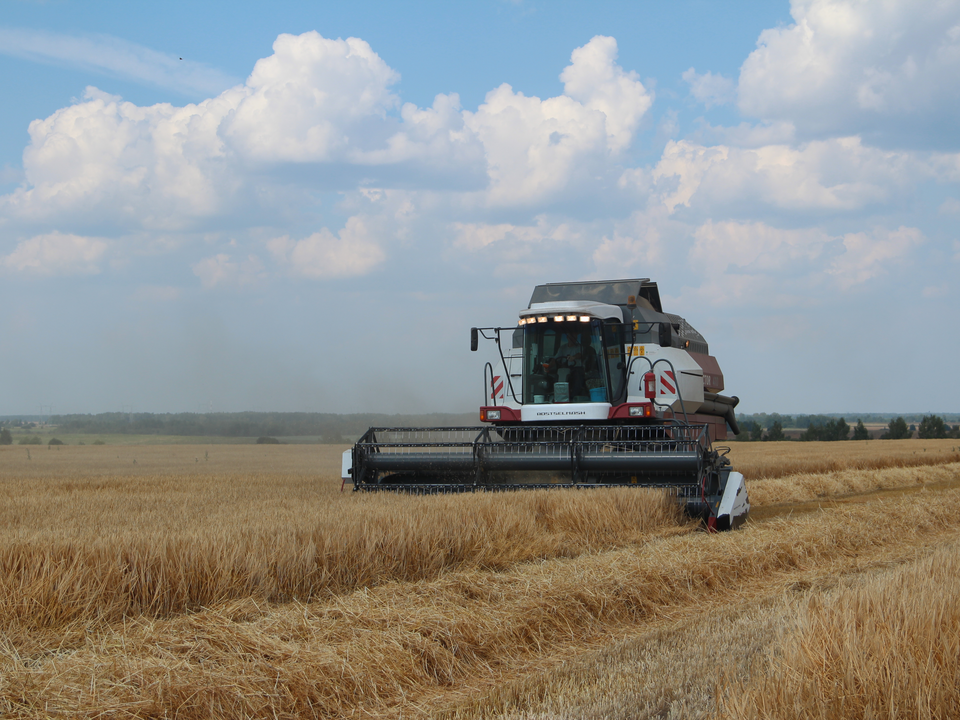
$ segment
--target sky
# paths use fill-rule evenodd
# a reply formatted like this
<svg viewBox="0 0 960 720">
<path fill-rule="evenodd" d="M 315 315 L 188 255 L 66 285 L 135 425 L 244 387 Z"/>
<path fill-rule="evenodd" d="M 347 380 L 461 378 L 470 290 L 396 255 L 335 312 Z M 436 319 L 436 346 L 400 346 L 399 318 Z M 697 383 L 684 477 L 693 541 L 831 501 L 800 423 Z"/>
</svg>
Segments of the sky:
<svg viewBox="0 0 960 720">
<path fill-rule="evenodd" d="M 707 340 L 743 413 L 958 412 L 960 404 L 960 1 L 857 0 L 605 2 L 479 0 L 473 3 L 163 2 L 0 1 L 0 415 L 136 411 L 468 412 L 483 403 L 483 365 L 494 349 L 469 352 L 470 326 L 513 326 L 537 283 L 646 276 L 658 282 L 665 310 L 684 316 Z"/>
</svg>

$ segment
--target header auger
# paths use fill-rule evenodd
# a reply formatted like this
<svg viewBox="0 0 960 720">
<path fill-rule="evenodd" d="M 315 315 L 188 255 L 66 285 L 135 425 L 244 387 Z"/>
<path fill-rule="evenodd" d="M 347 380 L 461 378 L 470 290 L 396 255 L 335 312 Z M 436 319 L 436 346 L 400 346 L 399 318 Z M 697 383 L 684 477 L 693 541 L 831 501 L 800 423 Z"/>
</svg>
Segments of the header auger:
<svg viewBox="0 0 960 720">
<path fill-rule="evenodd" d="M 515 327 L 472 328 L 471 348 L 476 351 L 480 338 L 495 342 L 501 362 L 484 367 L 485 404 L 480 408 L 481 427 L 433 428 L 370 428 L 343 458 L 343 476 L 358 490 L 390 490 L 425 494 L 538 488 L 655 487 L 672 489 L 692 517 L 703 519 L 710 528 L 731 529 L 745 522 L 750 507 L 742 475 L 733 471 L 722 449 L 714 449 L 713 441 L 726 439 L 727 428 L 738 433 L 734 411 L 739 399 L 721 395 L 724 378 L 703 337 L 681 317 L 662 312 L 657 284 L 646 279 L 538 285 Z"/>
</svg>

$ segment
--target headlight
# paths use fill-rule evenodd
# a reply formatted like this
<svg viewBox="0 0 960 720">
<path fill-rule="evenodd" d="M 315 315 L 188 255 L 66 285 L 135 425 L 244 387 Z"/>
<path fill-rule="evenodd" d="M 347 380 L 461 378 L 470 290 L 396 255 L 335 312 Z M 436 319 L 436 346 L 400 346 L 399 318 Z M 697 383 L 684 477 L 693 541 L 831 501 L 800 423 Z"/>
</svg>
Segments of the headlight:
<svg viewBox="0 0 960 720">
<path fill-rule="evenodd" d="M 501 414 L 501 410 L 486 410 L 486 420 L 491 421 L 500 420 Z"/>
</svg>

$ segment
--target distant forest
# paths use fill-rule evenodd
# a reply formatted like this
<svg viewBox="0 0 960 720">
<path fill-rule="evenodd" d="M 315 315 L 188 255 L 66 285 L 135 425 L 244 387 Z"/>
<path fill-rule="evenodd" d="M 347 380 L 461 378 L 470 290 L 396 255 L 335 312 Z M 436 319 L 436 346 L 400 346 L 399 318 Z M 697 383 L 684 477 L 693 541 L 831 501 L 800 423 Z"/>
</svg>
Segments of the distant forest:
<svg viewBox="0 0 960 720">
<path fill-rule="evenodd" d="M 898 417 L 903 417 L 907 423 L 915 424 L 920 422 L 928 413 L 890 413 L 886 414 L 866 413 L 843 413 L 804 415 L 783 415 L 776 413 L 757 413 L 753 414 L 737 413 L 736 418 L 741 425 L 752 422 L 765 429 L 771 429 L 775 423 L 780 423 L 782 428 L 808 429 L 811 425 L 818 426 L 825 426 L 841 418 L 854 421 L 859 420 L 866 424 L 885 424 Z M 939 416 L 946 422 L 960 422 L 960 413 L 940 413 Z"/>
<path fill-rule="evenodd" d="M 11 426 L 43 422 L 49 426 L 56 426 L 61 433 L 98 434 L 116 434 L 235 437 L 315 437 L 322 442 L 337 443 L 355 440 L 371 426 L 394 427 L 480 425 L 478 413 L 409 415 L 363 414 L 342 415 L 322 413 L 245 412 L 233 413 L 187 413 L 167 414 L 114 412 L 97 414 L 52 415 L 48 417 L 23 416 L 0 418 L 0 424 Z"/>
<path fill-rule="evenodd" d="M 406 415 L 261 412 L 215 413 L 184 413 L 168 414 L 112 412 L 114 413 L 37 416 L 14 416 L 0 417 L 0 425 L 23 427 L 38 423 L 54 426 L 62 433 L 235 437 L 288 437 L 313 438 L 326 443 L 353 442 L 370 427 L 443 427 L 480 425 L 477 413 Z M 806 435 L 813 440 L 815 430 L 837 426 L 841 418 L 871 424 L 885 424 L 897 417 L 902 417 L 910 426 L 910 433 L 924 419 L 924 414 L 857 414 L 783 415 L 776 413 L 737 414 L 742 431 L 736 439 L 775 439 L 781 430 L 796 429 L 807 431 Z M 947 423 L 960 423 L 960 413 L 939 415 Z"/>
</svg>

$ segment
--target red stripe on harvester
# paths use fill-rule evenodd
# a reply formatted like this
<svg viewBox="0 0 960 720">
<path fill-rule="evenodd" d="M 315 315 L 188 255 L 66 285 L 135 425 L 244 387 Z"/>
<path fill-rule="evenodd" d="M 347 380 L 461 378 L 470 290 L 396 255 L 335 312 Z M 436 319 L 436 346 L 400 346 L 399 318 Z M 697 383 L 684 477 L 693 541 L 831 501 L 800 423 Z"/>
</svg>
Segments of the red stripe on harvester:
<svg viewBox="0 0 960 720">
<path fill-rule="evenodd" d="M 675 379 L 671 371 L 666 371 L 660 376 L 661 383 L 666 390 L 670 393 L 675 393 L 675 387 L 668 382 L 666 378 L 668 377 L 675 382 Z M 661 394 L 666 394 L 666 392 L 661 391 Z"/>
</svg>

